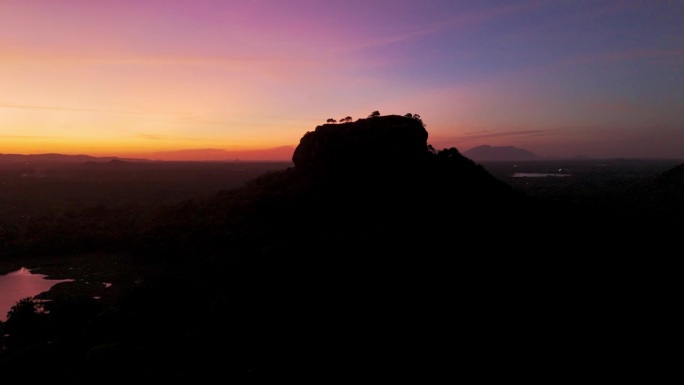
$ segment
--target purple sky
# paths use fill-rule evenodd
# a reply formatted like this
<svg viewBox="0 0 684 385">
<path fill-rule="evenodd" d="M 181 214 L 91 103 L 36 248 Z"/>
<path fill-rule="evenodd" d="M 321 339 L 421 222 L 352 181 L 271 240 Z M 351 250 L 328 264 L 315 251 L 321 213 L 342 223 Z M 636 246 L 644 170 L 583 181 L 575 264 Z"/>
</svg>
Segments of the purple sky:
<svg viewBox="0 0 684 385">
<path fill-rule="evenodd" d="M 482 144 L 520 147 L 546 157 L 594 156 L 604 157 L 684 158 L 684 1 L 413 1 L 360 1 L 102 0 L 1 0 L 0 5 L 0 153 L 38 153 L 51 152 L 167 158 L 230 156 L 250 150 L 271 150 L 272 158 L 288 159 L 304 133 L 331 118 L 364 118 L 377 109 L 382 115 L 419 113 L 426 125 L 430 143 L 436 148 L 457 147 L 461 152 Z M 267 159 L 269 151 L 255 151 L 253 156 Z"/>
</svg>

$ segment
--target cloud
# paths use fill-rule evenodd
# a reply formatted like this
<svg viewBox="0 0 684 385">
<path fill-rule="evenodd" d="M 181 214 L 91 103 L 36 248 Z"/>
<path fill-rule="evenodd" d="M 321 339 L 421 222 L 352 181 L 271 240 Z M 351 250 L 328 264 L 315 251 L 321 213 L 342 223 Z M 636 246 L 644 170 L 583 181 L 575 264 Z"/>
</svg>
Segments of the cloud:
<svg viewBox="0 0 684 385">
<path fill-rule="evenodd" d="M 639 50 L 617 51 L 600 54 L 594 54 L 590 55 L 578 56 L 563 61 L 559 64 L 567 66 L 582 65 L 598 63 L 611 64 L 621 62 L 645 59 L 666 59 L 673 58 L 679 60 L 684 60 L 684 50 L 679 49 L 667 50 L 645 49 L 637 49 Z"/>
<path fill-rule="evenodd" d="M 0 138 L 9 140 L 16 139 L 24 140 L 25 139 L 33 140 L 38 139 L 54 139 L 59 138 L 61 137 L 54 136 L 32 135 L 0 135 Z"/>
<path fill-rule="evenodd" d="M 118 110 L 98 109 L 92 108 L 76 108 L 72 107 L 52 106 L 28 105 L 22 105 L 0 104 L 0 108 L 9 109 L 20 109 L 35 110 L 58 111 L 81 112 L 95 112 L 100 113 L 123 114 L 141 114 L 141 112 L 128 111 Z"/>
<path fill-rule="evenodd" d="M 147 134 L 142 133 L 137 135 L 142 139 L 151 140 L 165 140 L 169 138 L 161 135 Z"/>
<path fill-rule="evenodd" d="M 211 148 L 199 149 L 185 149 L 165 151 L 159 151 L 151 153 L 150 156 L 159 160 L 180 160 L 213 161 L 244 160 L 259 161 L 290 161 L 295 148 L 294 146 L 281 146 L 277 147 L 255 150 L 228 150 Z"/>
<path fill-rule="evenodd" d="M 509 138 L 532 137 L 555 135 L 559 134 L 561 130 L 557 129 L 531 129 L 529 130 L 501 131 L 481 131 L 466 133 L 456 136 L 435 136 L 434 139 L 440 142 L 479 141 L 485 141 L 491 139 L 497 139 L 497 141 Z"/>
</svg>

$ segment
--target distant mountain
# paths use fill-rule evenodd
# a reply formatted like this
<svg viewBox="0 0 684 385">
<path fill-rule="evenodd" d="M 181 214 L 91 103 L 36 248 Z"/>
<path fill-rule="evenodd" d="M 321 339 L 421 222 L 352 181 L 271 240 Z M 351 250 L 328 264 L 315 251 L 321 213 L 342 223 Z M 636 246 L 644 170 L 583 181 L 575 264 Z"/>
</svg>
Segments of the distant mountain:
<svg viewBox="0 0 684 385">
<path fill-rule="evenodd" d="M 34 154 L 0 154 L 0 163 L 23 163 L 27 162 L 42 163 L 78 163 L 93 162 L 100 163 L 113 161 L 140 162 L 165 161 L 261 161 L 267 162 L 286 161 L 290 159 L 295 148 L 294 146 L 282 146 L 272 148 L 256 150 L 239 150 L 231 151 L 220 149 L 185 149 L 170 151 L 153 152 L 149 154 L 149 158 L 105 157 L 101 157 L 86 155 L 69 155 L 56 153 Z"/>
<path fill-rule="evenodd" d="M 152 158 L 160 160 L 176 160 L 199 161 L 232 161 L 236 160 L 255 161 L 282 161 L 290 159 L 294 150 L 294 146 L 282 146 L 272 148 L 256 150 L 235 150 L 211 149 L 186 149 L 171 151 L 155 152 L 150 155 Z"/>
<path fill-rule="evenodd" d="M 475 147 L 463 152 L 463 155 L 476 161 L 509 161 L 532 160 L 539 159 L 539 157 L 533 153 L 527 150 L 518 148 L 511 146 L 497 146 L 483 145 Z"/>
<path fill-rule="evenodd" d="M 0 163 L 22 163 L 29 162 L 52 163 L 73 163 L 96 162 L 109 162 L 114 160 L 121 161 L 133 161 L 137 162 L 150 161 L 145 159 L 110 157 L 98 157 L 86 155 L 69 155 L 53 153 L 48 153 L 46 154 L 0 154 Z"/>
</svg>

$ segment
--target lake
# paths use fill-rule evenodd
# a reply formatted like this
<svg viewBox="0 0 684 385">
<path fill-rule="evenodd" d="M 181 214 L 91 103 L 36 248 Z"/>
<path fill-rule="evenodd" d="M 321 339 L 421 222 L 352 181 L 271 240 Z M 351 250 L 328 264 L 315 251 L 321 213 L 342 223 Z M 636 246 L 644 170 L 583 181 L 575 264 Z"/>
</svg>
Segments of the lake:
<svg viewBox="0 0 684 385">
<path fill-rule="evenodd" d="M 61 282 L 68 282 L 73 280 L 65 279 L 45 279 L 46 275 L 33 273 L 28 268 L 22 268 L 18 270 L 4 275 L 0 275 L 0 321 L 6 321 L 9 310 L 20 300 L 27 297 L 33 297 L 43 292 L 47 291 L 54 285 Z"/>
<path fill-rule="evenodd" d="M 567 177 L 572 175 L 570 174 L 550 173 L 515 173 L 511 176 L 514 177 Z"/>
</svg>

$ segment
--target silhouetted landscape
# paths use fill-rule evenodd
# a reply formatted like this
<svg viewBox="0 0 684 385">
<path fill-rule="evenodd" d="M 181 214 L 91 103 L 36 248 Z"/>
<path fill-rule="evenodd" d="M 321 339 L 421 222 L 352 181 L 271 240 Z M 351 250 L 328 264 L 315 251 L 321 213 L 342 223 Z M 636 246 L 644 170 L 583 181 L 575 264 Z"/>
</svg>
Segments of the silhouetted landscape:
<svg viewBox="0 0 684 385">
<path fill-rule="evenodd" d="M 49 292 L 18 302 L 0 325 L 0 367 L 35 380 L 86 383 L 138 379 L 155 381 L 266 378 L 358 379 L 376 375 L 383 379 L 478 375 L 482 378 L 579 379 L 592 371 L 645 374 L 676 359 L 665 352 L 678 346 L 674 325 L 680 279 L 675 268 L 684 222 L 684 159 L 595 159 L 541 160 L 523 149 L 518 160 L 473 160 L 454 148 L 434 149 L 420 116 L 376 115 L 354 121 L 329 122 L 303 134 L 290 162 L 158 162 L 139 159 L 0 156 L 0 274 L 26 267 L 54 278 L 75 280 L 55 285 Z"/>
</svg>

